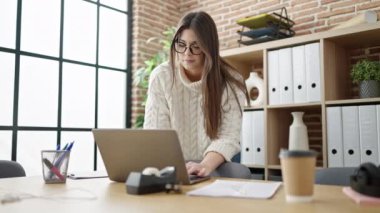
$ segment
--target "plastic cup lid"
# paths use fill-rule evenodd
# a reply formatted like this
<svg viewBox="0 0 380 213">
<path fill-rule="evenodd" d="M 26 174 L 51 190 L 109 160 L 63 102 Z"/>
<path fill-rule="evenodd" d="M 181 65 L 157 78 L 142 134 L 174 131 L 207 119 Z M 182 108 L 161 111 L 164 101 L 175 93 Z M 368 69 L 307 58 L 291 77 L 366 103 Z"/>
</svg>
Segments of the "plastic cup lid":
<svg viewBox="0 0 380 213">
<path fill-rule="evenodd" d="M 317 156 L 317 152 L 313 150 L 291 150 L 281 149 L 280 152 L 279 156 L 280 158 L 297 157 L 315 157 Z"/>
</svg>

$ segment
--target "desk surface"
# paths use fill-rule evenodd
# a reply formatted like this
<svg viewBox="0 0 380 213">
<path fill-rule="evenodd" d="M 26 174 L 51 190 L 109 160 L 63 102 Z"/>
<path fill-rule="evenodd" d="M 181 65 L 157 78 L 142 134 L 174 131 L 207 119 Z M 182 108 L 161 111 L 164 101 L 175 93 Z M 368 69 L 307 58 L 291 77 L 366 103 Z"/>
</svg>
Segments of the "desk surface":
<svg viewBox="0 0 380 213">
<path fill-rule="evenodd" d="M 24 193 L 40 196 L 54 196 L 59 197 L 55 200 L 49 199 L 45 199 L 41 197 L 29 199 L 25 199 L 21 201 L 7 204 L 0 204 L 0 212 L 52 212 L 56 213 L 65 212 L 83 212 L 87 213 L 106 212 L 197 212 L 215 212 L 219 213 L 224 212 L 232 213 L 237 212 L 304 212 L 308 213 L 317 212 L 380 212 L 380 207 L 368 206 L 361 206 L 356 204 L 342 193 L 342 187 L 334 186 L 315 185 L 314 201 L 312 203 L 294 204 L 289 204 L 285 202 L 284 189 L 282 185 L 272 199 L 266 200 L 226 198 L 199 197 L 187 196 L 185 192 L 202 186 L 215 180 L 212 179 L 208 181 L 191 186 L 183 186 L 183 194 L 165 193 L 158 193 L 146 195 L 127 195 L 124 183 L 116 183 L 111 181 L 107 178 L 80 180 L 67 180 L 67 184 L 45 184 L 41 177 L 24 177 L 22 178 L 14 178 L 0 179 L 0 195 L 4 195 L 5 192 Z M 96 197 L 96 199 L 90 200 L 83 200 L 73 199 L 75 196 Z M 85 193 L 85 191 L 91 192 L 91 194 Z M 65 195 L 68 199 L 64 199 Z"/>
</svg>

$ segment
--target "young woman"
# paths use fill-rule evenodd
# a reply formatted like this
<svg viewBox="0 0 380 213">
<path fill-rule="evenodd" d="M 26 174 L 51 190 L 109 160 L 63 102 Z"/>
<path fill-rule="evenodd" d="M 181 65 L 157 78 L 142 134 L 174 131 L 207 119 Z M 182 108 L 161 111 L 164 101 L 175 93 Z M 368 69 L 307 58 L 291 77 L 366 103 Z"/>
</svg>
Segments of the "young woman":
<svg viewBox="0 0 380 213">
<path fill-rule="evenodd" d="M 249 100 L 247 91 L 243 77 L 220 57 L 218 36 L 216 26 L 212 18 L 206 12 L 193 12 L 184 16 L 180 22 L 172 42 L 170 53 L 170 62 L 159 65 L 152 73 L 150 77 L 147 104 L 146 102 L 144 128 L 153 129 L 175 129 L 178 134 L 185 159 L 188 173 L 203 176 L 209 175 L 224 163 L 230 161 L 232 157 L 240 152 L 240 134 L 242 118 L 242 110 L 245 100 Z M 237 175 L 227 173 L 223 170 L 224 176 L 234 177 Z M 229 170 L 231 166 L 227 166 Z"/>
</svg>

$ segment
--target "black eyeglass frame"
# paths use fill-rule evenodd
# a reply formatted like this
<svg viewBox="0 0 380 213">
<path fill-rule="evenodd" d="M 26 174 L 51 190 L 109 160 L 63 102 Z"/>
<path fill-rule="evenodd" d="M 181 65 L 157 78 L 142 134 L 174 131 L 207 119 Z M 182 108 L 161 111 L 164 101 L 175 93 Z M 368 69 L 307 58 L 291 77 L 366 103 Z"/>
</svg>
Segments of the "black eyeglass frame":
<svg viewBox="0 0 380 213">
<path fill-rule="evenodd" d="M 192 55 L 200 55 L 204 52 L 201 50 L 201 48 L 199 48 L 200 50 L 200 53 L 196 54 L 193 52 L 193 48 L 191 47 L 195 44 L 192 44 L 189 46 L 186 45 L 184 48 L 184 50 L 182 52 L 177 50 L 177 45 L 180 43 L 184 43 L 182 42 L 181 42 L 177 40 L 176 39 L 174 46 L 174 50 L 178 53 L 182 53 L 180 54 L 187 52 L 185 51 L 189 48 Z"/>
</svg>

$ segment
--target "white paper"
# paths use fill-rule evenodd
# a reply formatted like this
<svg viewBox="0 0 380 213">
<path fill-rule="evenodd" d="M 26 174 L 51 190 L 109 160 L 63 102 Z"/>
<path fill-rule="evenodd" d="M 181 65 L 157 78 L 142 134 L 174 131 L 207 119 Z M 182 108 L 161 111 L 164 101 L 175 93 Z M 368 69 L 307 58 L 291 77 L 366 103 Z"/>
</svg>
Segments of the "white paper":
<svg viewBox="0 0 380 213">
<path fill-rule="evenodd" d="M 233 181 L 217 180 L 213 183 L 198 189 L 188 192 L 187 195 L 196 196 L 224 197 L 250 198 L 263 199 L 268 199 L 272 197 L 275 193 L 281 184 L 281 182 L 253 182 Z"/>
</svg>

